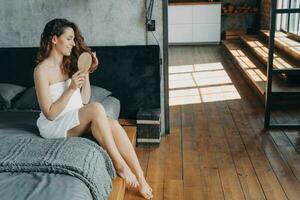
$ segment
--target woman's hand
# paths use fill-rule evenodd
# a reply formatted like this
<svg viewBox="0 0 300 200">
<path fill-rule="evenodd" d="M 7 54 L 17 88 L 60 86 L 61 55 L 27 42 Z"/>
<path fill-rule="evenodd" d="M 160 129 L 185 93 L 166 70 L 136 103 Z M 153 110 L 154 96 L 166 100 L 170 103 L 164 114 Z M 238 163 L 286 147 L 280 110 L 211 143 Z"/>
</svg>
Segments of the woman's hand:
<svg viewBox="0 0 300 200">
<path fill-rule="evenodd" d="M 69 88 L 75 90 L 82 87 L 83 84 L 86 78 L 86 74 L 84 73 L 80 70 L 79 70 L 74 74 L 73 74 Z"/>
<path fill-rule="evenodd" d="M 90 73 L 94 72 L 97 68 L 99 63 L 97 57 L 96 56 L 96 52 L 93 52 L 92 55 L 92 62 L 91 66 L 89 70 Z"/>
</svg>

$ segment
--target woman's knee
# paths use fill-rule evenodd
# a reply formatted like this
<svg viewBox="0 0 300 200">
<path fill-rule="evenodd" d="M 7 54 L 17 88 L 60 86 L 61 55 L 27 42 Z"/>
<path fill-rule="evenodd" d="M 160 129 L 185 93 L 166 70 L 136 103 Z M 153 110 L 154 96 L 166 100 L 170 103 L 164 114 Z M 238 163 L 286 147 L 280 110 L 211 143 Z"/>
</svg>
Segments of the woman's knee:
<svg viewBox="0 0 300 200">
<path fill-rule="evenodd" d="M 108 117 L 109 125 L 110 123 L 111 128 L 116 128 L 117 124 L 118 126 L 118 121 L 112 118 Z"/>
<path fill-rule="evenodd" d="M 90 104 L 91 109 L 94 115 L 94 117 L 101 116 L 106 116 L 105 110 L 102 104 L 97 102 L 94 102 Z"/>
</svg>

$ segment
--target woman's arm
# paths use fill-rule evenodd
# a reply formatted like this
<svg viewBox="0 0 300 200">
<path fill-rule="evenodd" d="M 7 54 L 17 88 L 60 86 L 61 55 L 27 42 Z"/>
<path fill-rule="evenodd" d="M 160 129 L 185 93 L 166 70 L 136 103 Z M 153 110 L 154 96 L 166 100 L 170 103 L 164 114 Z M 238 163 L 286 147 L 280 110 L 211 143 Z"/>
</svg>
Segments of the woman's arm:
<svg viewBox="0 0 300 200">
<path fill-rule="evenodd" d="M 60 98 L 56 101 L 52 102 L 50 95 L 49 80 L 46 71 L 41 68 L 41 66 L 37 66 L 34 71 L 34 78 L 35 86 L 37 97 L 41 110 L 47 119 L 52 121 L 53 120 L 61 113 L 67 104 L 70 98 L 76 89 L 77 89 L 78 85 L 83 83 L 84 79 L 84 77 L 79 75 L 79 72 L 76 72 L 72 78 L 72 81 L 70 85 L 64 92 Z"/>
<path fill-rule="evenodd" d="M 85 82 L 83 84 L 81 91 L 81 95 L 83 103 L 84 104 L 88 104 L 90 100 L 91 94 L 91 88 L 89 78 L 89 73 L 88 73 L 84 76 L 86 76 L 85 78 Z"/>
</svg>

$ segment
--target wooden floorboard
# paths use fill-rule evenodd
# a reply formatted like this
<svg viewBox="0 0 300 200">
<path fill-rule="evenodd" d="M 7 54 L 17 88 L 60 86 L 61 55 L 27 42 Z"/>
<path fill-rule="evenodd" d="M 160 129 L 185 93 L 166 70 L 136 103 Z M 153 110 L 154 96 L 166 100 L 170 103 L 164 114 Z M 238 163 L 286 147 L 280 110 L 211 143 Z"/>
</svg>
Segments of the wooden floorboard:
<svg viewBox="0 0 300 200">
<path fill-rule="evenodd" d="M 284 192 L 289 199 L 295 199 L 299 198 L 299 194 L 300 188 L 298 188 L 299 184 L 296 179 L 291 169 L 291 166 L 288 166 L 285 159 L 282 156 L 280 152 L 273 142 L 272 141 L 271 135 L 268 134 L 268 132 L 264 132 L 261 130 L 257 129 L 258 127 L 254 126 L 256 127 L 250 127 L 250 131 L 253 130 L 255 134 L 259 133 L 265 135 L 258 135 L 257 137 L 259 140 L 261 144 L 264 151 L 264 153 L 268 160 L 281 186 L 284 190 Z M 233 105 L 232 107 L 239 110 L 243 108 L 238 108 L 238 105 Z M 249 117 L 248 113 L 244 111 L 246 113 L 242 114 L 247 118 L 249 118 Z M 239 124 L 241 119 L 239 115 L 237 118 L 237 121 Z M 281 196 L 279 199 L 283 198 L 284 194 L 282 193 L 281 192 Z M 299 155 L 295 154 L 292 154 L 299 158 Z M 247 122 L 244 117 L 242 120 L 243 121 Z M 261 156 L 260 159 L 266 159 Z M 238 128 L 241 125 L 237 125 Z M 245 128 L 243 125 L 241 128 Z M 251 120 L 252 119 L 248 120 L 250 122 Z M 283 134 L 281 130 L 281 134 Z M 266 165 L 268 165 L 267 162 Z"/>
<path fill-rule="evenodd" d="M 254 107 L 253 107 L 241 100 L 242 101 L 228 102 L 227 103 L 232 113 L 232 116 L 236 123 L 236 126 L 241 135 L 253 166 L 256 171 L 257 176 L 259 180 L 265 195 L 267 199 L 286 199 L 286 191 L 284 185 L 279 176 L 279 172 L 274 165 L 277 161 L 279 163 L 283 161 L 280 159 L 275 162 L 275 158 L 273 158 L 269 155 L 272 153 L 279 155 L 279 152 L 272 148 L 272 144 L 268 138 L 263 136 L 268 133 L 263 131 L 261 127 L 261 123 L 252 123 L 251 115 L 249 115 L 251 110 L 258 110 L 258 112 L 263 112 L 262 106 L 254 103 Z M 245 101 L 252 96 L 246 96 Z M 275 192 L 268 192 L 275 189 Z M 259 119 L 262 121 L 262 118 Z"/>
<path fill-rule="evenodd" d="M 300 163 L 300 157 L 296 150 L 300 140 L 299 130 L 277 130 L 267 131 L 263 129 L 264 110 L 263 105 L 252 91 L 222 47 L 218 46 L 211 47 L 207 46 L 183 46 L 170 48 L 170 67 L 176 67 L 172 75 L 175 76 L 180 69 L 182 74 L 189 74 L 193 77 L 192 81 L 197 82 L 193 72 L 184 70 L 189 69 L 200 70 L 203 63 L 210 63 L 221 64 L 232 82 L 227 84 L 235 87 L 241 98 L 229 100 L 207 101 L 201 96 L 201 103 L 187 104 L 182 104 L 170 107 L 170 135 L 164 136 L 158 148 L 137 148 L 136 150 L 147 179 L 154 190 L 154 199 L 185 199 L 189 200 L 240 199 L 268 199 L 273 200 L 300 199 L 300 185 L 299 181 Z M 171 88 L 170 90 L 180 90 L 197 88 L 199 92 L 206 87 L 217 87 L 223 84 L 192 86 L 184 84 L 178 88 Z M 293 115 L 281 114 L 278 110 L 278 114 L 273 117 L 274 121 L 288 120 L 297 115 L 296 111 Z M 142 199 L 136 190 L 126 191 L 125 199 Z"/>
<path fill-rule="evenodd" d="M 222 107 L 219 106 L 221 102 L 216 105 L 212 105 L 208 108 L 206 113 L 213 113 L 214 117 L 210 120 L 212 124 L 213 130 L 212 128 L 212 133 L 214 133 L 215 137 L 211 139 L 211 144 L 213 148 L 213 154 L 215 155 L 222 185 L 223 190 L 225 199 L 245 199 L 241 184 L 239 180 L 238 175 L 236 172 L 236 166 L 234 162 L 227 143 L 226 138 L 224 134 L 224 128 L 227 124 L 223 124 L 221 117 L 223 117 L 221 112 L 218 110 Z"/>
<path fill-rule="evenodd" d="M 259 142 L 258 145 L 255 145 L 255 149 L 250 149 L 250 155 L 253 159 L 253 163 L 260 164 L 255 158 L 264 159 L 260 162 L 268 164 L 265 159 L 269 162 L 272 169 L 283 189 L 284 194 L 280 191 L 281 197 L 278 199 L 283 199 L 283 195 L 286 194 L 289 199 L 294 199 L 299 198 L 299 193 L 296 189 L 300 186 L 291 170 L 287 165 L 284 159 L 282 158 L 280 153 L 273 142 L 268 132 L 264 132 L 261 127 L 262 127 L 260 123 L 258 124 L 252 124 L 249 122 L 252 122 L 251 115 L 246 111 L 245 106 L 239 105 L 238 104 L 234 105 L 230 105 L 230 102 L 228 103 L 232 110 L 242 110 L 235 118 L 233 114 L 233 117 L 239 130 L 243 130 L 242 137 L 244 137 L 252 133 L 256 137 L 252 138 L 257 141 L 254 142 Z M 256 109 L 255 107 L 250 107 L 246 109 L 249 111 Z M 245 125 L 248 121 L 251 126 L 247 128 Z M 262 107 L 259 108 L 260 112 L 263 113 Z M 272 188 L 266 188 L 266 191 L 268 191 Z M 243 101 L 240 101 L 239 104 L 242 104 Z M 241 113 L 244 117 L 241 119 Z M 264 118 L 260 118 L 261 122 Z M 265 181 L 264 179 L 260 182 Z M 295 154 L 295 156 L 300 156 Z M 290 185 L 291 187 L 287 186 Z"/>
</svg>

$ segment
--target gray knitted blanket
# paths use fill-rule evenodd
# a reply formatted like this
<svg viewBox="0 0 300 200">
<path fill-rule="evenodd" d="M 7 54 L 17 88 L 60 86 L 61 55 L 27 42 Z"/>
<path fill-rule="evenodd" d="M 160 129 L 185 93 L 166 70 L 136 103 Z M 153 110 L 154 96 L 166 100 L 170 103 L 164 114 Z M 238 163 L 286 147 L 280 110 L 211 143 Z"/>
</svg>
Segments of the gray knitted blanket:
<svg viewBox="0 0 300 200">
<path fill-rule="evenodd" d="M 112 180 L 116 175 L 111 161 L 107 153 L 98 145 L 88 139 L 77 137 L 73 137 L 65 139 L 45 139 L 37 137 L 15 136 L 0 136 L 0 172 L 41 172 L 66 174 L 80 179 L 87 185 L 90 190 L 94 200 L 103 200 L 108 198 L 108 196 L 112 189 Z"/>
</svg>

